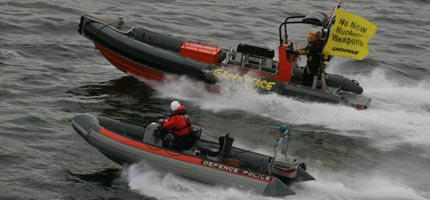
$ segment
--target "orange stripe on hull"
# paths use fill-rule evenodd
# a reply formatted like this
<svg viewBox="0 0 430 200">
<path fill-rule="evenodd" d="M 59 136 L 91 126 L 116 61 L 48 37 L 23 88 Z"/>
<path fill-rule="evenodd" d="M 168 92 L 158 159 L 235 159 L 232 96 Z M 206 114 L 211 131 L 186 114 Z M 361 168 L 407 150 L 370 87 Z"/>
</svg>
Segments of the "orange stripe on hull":
<svg viewBox="0 0 430 200">
<path fill-rule="evenodd" d="M 162 81 L 166 80 L 166 76 L 163 72 L 156 70 L 144 65 L 136 62 L 118 54 L 109 49 L 97 44 L 96 43 L 96 47 L 108 61 L 123 72 L 132 74 L 139 77 L 146 78 L 158 81 Z M 228 66 L 223 66 L 231 70 L 236 71 L 242 73 L 248 73 L 255 76 L 260 77 L 270 78 L 274 78 L 278 79 L 278 77 L 268 73 L 260 72 L 254 70 L 250 70 L 245 68 L 236 67 L 227 65 Z"/>
<path fill-rule="evenodd" d="M 255 179 L 259 181 L 268 182 L 270 183 L 273 182 L 274 178 L 273 176 L 270 176 L 268 180 L 263 180 L 257 177 L 233 172 L 220 168 L 207 166 L 202 163 L 205 162 L 214 162 L 212 161 L 207 161 L 196 157 L 190 156 L 175 152 L 163 149 L 149 145 L 124 137 L 102 127 L 98 132 L 105 136 L 123 144 L 137 148 L 147 152 L 174 159 L 190 163 L 195 164 L 217 170 L 224 171 L 224 172 L 241 176 Z"/>
<path fill-rule="evenodd" d="M 175 152 L 162 149 L 142 143 L 136 141 L 122 136 L 115 133 L 104 128 L 101 128 L 98 132 L 110 138 L 123 144 L 130 146 L 152 153 L 166 157 L 191 163 L 200 165 L 202 163 L 202 159 L 190 156 Z"/>
<path fill-rule="evenodd" d="M 142 64 L 133 61 L 114 52 L 100 45 L 96 44 L 96 48 L 100 51 L 105 58 L 116 67 L 122 71 L 126 73 L 129 73 L 139 77 L 146 78 L 159 81 L 162 81 L 166 78 L 164 73 L 150 68 Z"/>
</svg>

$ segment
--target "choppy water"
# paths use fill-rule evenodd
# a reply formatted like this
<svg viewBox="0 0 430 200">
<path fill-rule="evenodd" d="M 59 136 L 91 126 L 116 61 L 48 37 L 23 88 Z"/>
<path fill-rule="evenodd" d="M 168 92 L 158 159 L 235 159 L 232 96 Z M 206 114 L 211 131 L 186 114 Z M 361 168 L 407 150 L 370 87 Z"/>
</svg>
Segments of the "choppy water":
<svg viewBox="0 0 430 200">
<path fill-rule="evenodd" d="M 398 1 L 393 0 L 371 1 L 350 1 L 347 5 L 348 10 L 365 17 L 378 25 L 378 32 L 370 42 L 371 53 L 363 62 L 334 58 L 328 70 L 358 80 L 365 89 L 365 94 L 373 98 L 371 109 L 358 111 L 348 107 L 315 103 L 306 103 L 275 95 L 261 95 L 250 89 L 243 89 L 228 96 L 217 96 L 206 92 L 200 84 L 184 77 L 172 84 L 159 86 L 127 76 L 108 63 L 93 47 L 92 43 L 76 32 L 80 14 L 91 14 L 110 19 L 123 15 L 128 21 L 153 30 L 185 37 L 212 41 L 226 47 L 234 47 L 238 42 L 253 43 L 274 48 L 278 41 L 277 28 L 284 17 L 317 9 L 329 11 L 336 1 L 235 1 L 220 0 L 206 1 L 131 1 L 127 0 L 87 1 L 24 1 L 0 0 L 0 199 L 148 199 L 152 197 L 159 199 L 259 199 L 263 198 L 248 191 L 204 185 L 158 171 L 143 163 L 126 167 L 118 166 L 99 153 L 76 134 L 70 126 L 70 117 L 85 112 L 140 124 L 154 120 L 168 113 L 168 104 L 173 99 L 180 99 L 191 112 L 194 124 L 204 127 L 205 137 L 214 139 L 219 135 L 229 132 L 236 137 L 237 145 L 269 153 L 279 123 L 287 123 L 292 130 L 291 155 L 303 160 L 317 180 L 295 185 L 293 189 L 299 194 L 286 199 L 430 199 L 430 65 L 430 25 L 430 2 L 426 0 Z M 294 36 L 298 37 L 306 33 L 300 26 Z"/>
</svg>

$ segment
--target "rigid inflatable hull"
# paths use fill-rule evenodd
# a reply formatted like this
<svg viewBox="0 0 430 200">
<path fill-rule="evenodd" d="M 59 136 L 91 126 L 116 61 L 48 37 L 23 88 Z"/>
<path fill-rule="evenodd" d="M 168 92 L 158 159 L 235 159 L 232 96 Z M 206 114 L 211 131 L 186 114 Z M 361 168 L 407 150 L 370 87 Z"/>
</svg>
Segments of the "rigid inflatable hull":
<svg viewBox="0 0 430 200">
<path fill-rule="evenodd" d="M 216 66 L 199 62 L 180 56 L 176 53 L 156 47 L 150 45 L 142 42 L 137 41 L 122 33 L 100 22 L 92 21 L 84 23 L 81 21 L 79 32 L 94 42 L 97 48 L 103 55 L 107 55 L 110 62 L 120 69 L 127 69 L 127 67 L 132 74 L 131 68 L 137 70 L 133 74 L 138 75 L 140 71 L 148 70 L 148 72 L 164 72 L 179 74 L 186 74 L 194 78 L 201 80 L 207 80 L 205 71 L 216 68 Z M 149 73 L 142 73 L 142 75 L 147 74 Z M 160 75 L 160 73 L 155 76 Z"/>
<path fill-rule="evenodd" d="M 240 173 L 234 173 L 239 170 L 236 167 L 219 164 L 214 168 L 215 162 L 201 158 L 163 149 L 140 142 L 135 141 L 115 133 L 101 126 L 97 118 L 89 115 L 80 115 L 73 118 L 72 125 L 77 132 L 90 144 L 97 149 L 103 154 L 112 160 L 120 164 L 127 163 L 136 163 L 143 161 L 148 164 L 157 169 L 170 172 L 182 176 L 204 183 L 230 186 L 249 189 L 266 196 L 282 196 L 294 194 L 295 193 L 277 178 L 273 176 L 261 177 L 245 175 Z M 119 122 L 111 120 L 114 124 Z M 239 169 L 242 172 L 245 170 Z"/>
<path fill-rule="evenodd" d="M 293 83 L 285 83 L 275 79 L 276 74 L 267 73 L 223 64 L 217 65 L 200 62 L 180 55 L 179 52 L 180 45 L 184 40 L 178 39 L 169 35 L 157 34 L 143 28 L 135 29 L 125 32 L 118 30 L 95 19 L 83 16 L 79 28 L 79 33 L 90 39 L 95 43 L 95 47 L 102 53 L 105 58 L 120 70 L 138 77 L 161 81 L 165 79 L 167 73 L 186 75 L 192 78 L 212 84 L 226 77 L 216 77 L 216 70 L 223 69 L 229 71 L 227 79 L 234 77 L 254 76 L 266 84 L 256 88 L 264 90 L 278 93 L 282 95 L 296 97 L 313 101 L 337 103 L 355 107 L 367 108 L 370 103 L 370 99 L 348 91 L 336 94 Z M 332 86 L 341 89 L 349 88 L 357 93 L 362 93 L 362 88 L 354 84 L 352 81 L 341 76 L 328 75 L 327 83 Z M 266 86 L 268 82 L 273 83 L 275 86 L 270 89 Z"/>
</svg>

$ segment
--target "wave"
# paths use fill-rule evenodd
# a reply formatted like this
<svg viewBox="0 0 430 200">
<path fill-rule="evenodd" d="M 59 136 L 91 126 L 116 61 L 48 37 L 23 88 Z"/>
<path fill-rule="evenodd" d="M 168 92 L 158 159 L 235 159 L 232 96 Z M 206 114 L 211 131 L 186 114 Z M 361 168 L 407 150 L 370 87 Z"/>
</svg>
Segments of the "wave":
<svg viewBox="0 0 430 200">
<path fill-rule="evenodd" d="M 293 196 L 275 198 L 264 197 L 247 190 L 240 190 L 232 187 L 214 186 L 199 183 L 191 180 L 158 170 L 153 168 L 145 162 L 141 162 L 130 166 L 123 172 L 123 176 L 127 179 L 130 188 L 145 196 L 155 197 L 160 200 L 181 199 L 206 199 L 211 200 L 248 199 L 252 200 L 267 199 L 307 199 L 311 200 L 315 199 L 331 199 L 336 200 L 355 199 L 353 200 L 368 199 L 385 200 L 398 199 L 425 200 L 422 196 L 412 189 L 392 179 L 377 174 L 361 175 L 357 175 L 357 177 L 342 177 L 341 173 L 330 171 L 322 171 L 312 170 L 312 174 L 316 175 L 317 180 L 313 181 L 295 184 L 291 187 L 297 194 Z"/>
<path fill-rule="evenodd" d="M 410 143 L 422 144 L 426 145 L 430 144 L 430 137 L 427 133 L 430 128 L 430 92 L 426 88 L 429 83 L 421 82 L 416 85 L 404 86 L 386 79 L 384 73 L 378 69 L 367 75 L 357 75 L 353 77 L 363 83 L 365 90 L 365 95 L 373 99 L 369 109 L 361 111 L 346 106 L 324 103 L 306 102 L 274 94 L 260 94 L 248 85 L 234 85 L 230 83 L 221 83 L 224 95 L 220 95 L 208 92 L 203 84 L 184 77 L 176 78 L 172 81 L 165 84 L 152 84 L 161 98 L 175 98 L 193 102 L 203 109 L 219 112 L 223 110 L 240 110 L 296 125 L 306 125 L 329 128 L 337 134 L 365 137 L 372 139 L 377 143 L 385 145 L 392 145 Z"/>
<path fill-rule="evenodd" d="M 162 172 L 155 169 L 143 162 L 131 166 L 123 172 L 129 183 L 129 187 L 134 190 L 146 196 L 155 197 L 160 200 L 181 199 L 197 200 L 204 199 L 224 200 L 231 199 L 251 199 L 249 200 L 267 199 L 262 196 L 253 194 L 251 191 L 241 191 L 233 188 L 229 188 L 218 186 L 212 186 L 203 184 L 168 173 Z"/>
</svg>

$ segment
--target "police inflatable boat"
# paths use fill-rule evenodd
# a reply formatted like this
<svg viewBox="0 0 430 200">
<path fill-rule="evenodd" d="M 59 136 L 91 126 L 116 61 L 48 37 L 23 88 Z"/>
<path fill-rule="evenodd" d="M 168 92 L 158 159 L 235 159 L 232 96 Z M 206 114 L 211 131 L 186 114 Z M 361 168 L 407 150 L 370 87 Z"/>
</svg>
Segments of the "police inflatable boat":
<svg viewBox="0 0 430 200">
<path fill-rule="evenodd" d="M 279 27 L 280 44 L 278 48 L 278 60 L 274 59 L 275 51 L 271 49 L 254 45 L 240 44 L 236 48 L 228 49 L 221 48 L 217 45 L 199 41 L 181 39 L 167 34 L 157 33 L 149 30 L 128 25 L 121 17 L 117 22 L 109 23 L 92 16 L 81 16 L 78 32 L 92 41 L 105 58 L 120 70 L 138 77 L 157 80 L 164 80 L 166 73 L 184 75 L 209 83 L 214 83 L 221 79 L 225 79 L 238 83 L 247 82 L 264 91 L 272 91 L 287 96 L 298 97 L 303 99 L 343 104 L 361 109 L 369 107 L 370 99 L 360 94 L 364 91 L 356 81 L 337 75 L 324 73 L 324 81 L 315 87 L 305 86 L 302 79 L 304 67 L 297 64 L 298 55 L 293 53 L 296 49 L 296 45 L 288 39 L 287 24 L 295 24 L 300 23 L 322 27 L 322 31 L 326 35 L 329 27 L 328 18 L 324 13 L 317 12 L 304 16 L 296 16 L 288 17 Z"/>
<path fill-rule="evenodd" d="M 286 128 L 281 126 L 282 131 L 280 137 L 275 144 L 275 156 L 269 156 L 232 146 L 234 139 L 227 135 L 220 137 L 219 142 L 208 141 L 200 138 L 201 129 L 192 132 L 194 138 L 192 148 L 181 152 L 174 151 L 165 146 L 168 136 L 163 134 L 158 123 L 152 123 L 144 127 L 137 126 L 102 117 L 97 117 L 87 114 L 82 114 L 72 118 L 72 126 L 87 142 L 96 148 L 103 154 L 115 162 L 120 164 L 144 161 L 153 167 L 195 180 L 203 183 L 223 185 L 249 189 L 266 196 L 282 196 L 295 194 L 289 187 L 292 183 L 311 180 L 315 179 L 307 173 L 305 163 L 299 163 L 294 159 L 287 159 L 288 135 Z M 279 154 L 286 155 L 284 160 Z"/>
</svg>

